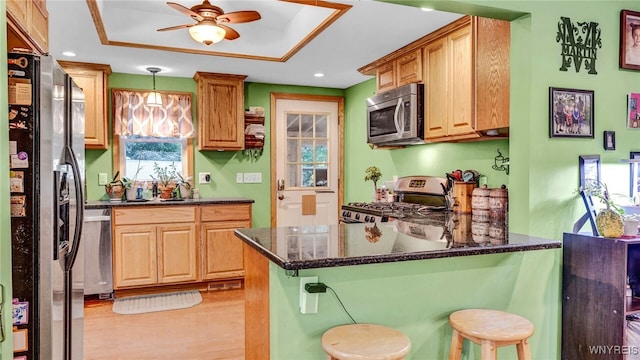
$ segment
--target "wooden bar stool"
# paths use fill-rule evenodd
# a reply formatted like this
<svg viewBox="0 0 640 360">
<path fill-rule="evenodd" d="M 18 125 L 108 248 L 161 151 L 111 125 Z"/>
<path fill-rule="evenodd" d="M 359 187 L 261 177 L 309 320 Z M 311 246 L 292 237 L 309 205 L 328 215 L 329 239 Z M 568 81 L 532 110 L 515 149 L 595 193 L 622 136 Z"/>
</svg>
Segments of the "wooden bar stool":
<svg viewBox="0 0 640 360">
<path fill-rule="evenodd" d="M 352 324 L 339 326 L 330 329 L 325 332 L 322 337 L 322 347 L 329 360 L 402 360 L 410 349 L 410 339 L 400 331 L 380 325 L 368 324 Z"/>
<path fill-rule="evenodd" d="M 449 322 L 453 330 L 452 338 L 449 355 L 449 360 L 461 360 L 463 342 L 465 338 L 481 346 L 481 360 L 495 360 L 498 347 L 516 344 L 518 360 L 531 360 L 531 355 L 528 340 L 534 332 L 534 325 L 524 317 L 502 311 L 482 309 L 466 309 L 453 312 L 449 317 Z"/>
</svg>

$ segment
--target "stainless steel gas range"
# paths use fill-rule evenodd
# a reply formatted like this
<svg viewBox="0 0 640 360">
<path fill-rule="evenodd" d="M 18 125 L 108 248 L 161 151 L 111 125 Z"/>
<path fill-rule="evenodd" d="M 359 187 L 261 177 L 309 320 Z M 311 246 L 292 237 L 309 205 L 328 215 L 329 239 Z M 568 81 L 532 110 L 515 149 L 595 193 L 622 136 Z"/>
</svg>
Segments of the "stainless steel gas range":
<svg viewBox="0 0 640 360">
<path fill-rule="evenodd" d="M 341 207 L 341 222 L 346 223 L 362 223 L 385 222 L 397 220 L 420 222 L 428 218 L 443 217 L 443 213 L 450 210 L 452 205 L 449 194 L 449 186 L 446 178 L 429 176 L 409 176 L 399 178 L 394 189 L 398 201 L 390 202 L 350 203 Z"/>
</svg>

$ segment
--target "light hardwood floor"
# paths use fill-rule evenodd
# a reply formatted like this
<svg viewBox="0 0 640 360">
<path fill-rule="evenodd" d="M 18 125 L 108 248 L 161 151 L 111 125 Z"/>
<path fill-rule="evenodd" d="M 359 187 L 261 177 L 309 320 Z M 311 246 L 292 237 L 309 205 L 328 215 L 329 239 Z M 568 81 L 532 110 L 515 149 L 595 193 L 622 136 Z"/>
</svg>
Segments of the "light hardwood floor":
<svg viewBox="0 0 640 360">
<path fill-rule="evenodd" d="M 157 360 L 229 360 L 244 359 L 244 289 L 201 292 L 204 301 L 193 308 L 133 315 L 123 315 L 112 313 L 112 301 L 89 302 L 85 303 L 84 342 L 84 360 L 152 359 Z"/>
</svg>

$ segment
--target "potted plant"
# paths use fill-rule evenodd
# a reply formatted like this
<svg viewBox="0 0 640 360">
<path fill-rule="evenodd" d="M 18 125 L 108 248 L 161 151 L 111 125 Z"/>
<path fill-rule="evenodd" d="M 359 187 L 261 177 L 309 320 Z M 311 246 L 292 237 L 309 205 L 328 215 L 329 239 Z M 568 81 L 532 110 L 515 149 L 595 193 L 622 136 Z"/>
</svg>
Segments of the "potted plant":
<svg viewBox="0 0 640 360">
<path fill-rule="evenodd" d="M 122 182 L 125 190 L 126 200 L 133 200 L 137 198 L 137 190 L 141 187 L 137 183 L 137 177 L 142 167 L 139 160 L 136 172 L 133 178 L 123 177 Z"/>
<path fill-rule="evenodd" d="M 177 179 L 175 193 L 176 191 L 176 197 L 181 198 L 191 198 L 191 193 L 192 185 L 191 183 L 192 177 L 188 176 L 184 177 L 178 172 L 176 172 Z"/>
<path fill-rule="evenodd" d="M 377 181 L 381 179 L 382 174 L 380 170 L 375 166 L 369 166 L 365 171 L 366 175 L 364 180 L 367 181 L 373 181 L 373 197 L 374 201 L 378 201 L 377 190 Z"/>
<path fill-rule="evenodd" d="M 123 197 L 125 190 L 123 183 L 119 178 L 119 170 L 114 176 L 112 180 L 109 184 L 105 185 L 105 191 L 108 196 L 110 201 L 114 202 L 121 201 Z"/>
<path fill-rule="evenodd" d="M 604 209 L 598 210 L 596 217 L 596 227 L 600 235 L 609 238 L 620 238 L 624 233 L 624 223 L 622 215 L 623 210 L 620 209 L 613 201 L 608 190 L 607 185 L 598 180 L 588 180 L 584 189 L 586 194 L 596 197 L 606 206 Z"/>
<path fill-rule="evenodd" d="M 159 166 L 157 162 L 154 162 L 153 170 L 155 175 L 150 175 L 158 184 L 158 188 L 161 193 L 160 197 L 164 199 L 168 199 L 172 197 L 172 194 L 176 186 L 177 174 L 175 165 L 173 163 L 167 166 L 163 167 Z"/>
</svg>

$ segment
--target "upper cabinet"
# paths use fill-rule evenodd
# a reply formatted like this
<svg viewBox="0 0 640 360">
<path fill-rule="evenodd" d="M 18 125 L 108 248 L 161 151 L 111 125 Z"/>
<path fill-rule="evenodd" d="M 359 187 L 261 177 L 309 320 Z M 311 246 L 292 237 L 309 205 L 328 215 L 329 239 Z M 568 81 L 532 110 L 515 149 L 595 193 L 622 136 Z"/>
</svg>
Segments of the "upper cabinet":
<svg viewBox="0 0 640 360">
<path fill-rule="evenodd" d="M 108 149 L 109 145 L 108 128 L 108 77 L 111 73 L 110 65 L 62 61 L 58 61 L 65 71 L 71 76 L 73 80 L 79 87 L 83 89 L 85 97 L 85 148 L 90 149 Z"/>
<path fill-rule="evenodd" d="M 41 54 L 48 52 L 49 48 L 48 25 L 48 14 L 45 0 L 6 0 L 7 20 L 7 49 L 24 48 L 29 49 Z"/>
<path fill-rule="evenodd" d="M 425 82 L 424 114 L 425 142 L 451 141 L 468 141 L 494 139 L 508 136 L 509 120 L 509 97 L 510 87 L 509 64 L 510 23 L 506 21 L 484 18 L 466 16 L 374 62 L 359 69 L 362 74 L 377 76 L 377 92 L 385 91 L 412 82 Z"/>
<path fill-rule="evenodd" d="M 201 72 L 196 72 L 194 78 L 197 84 L 197 111 L 198 133 L 198 150 L 242 150 L 244 146 L 244 81 L 247 76 Z"/>
</svg>

